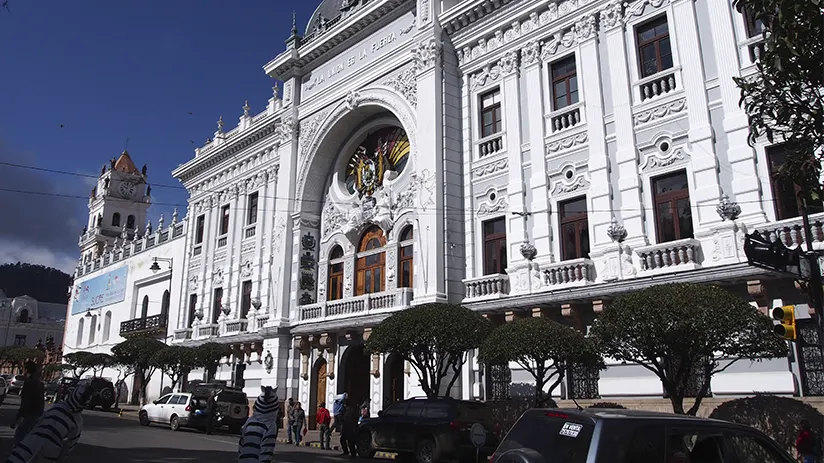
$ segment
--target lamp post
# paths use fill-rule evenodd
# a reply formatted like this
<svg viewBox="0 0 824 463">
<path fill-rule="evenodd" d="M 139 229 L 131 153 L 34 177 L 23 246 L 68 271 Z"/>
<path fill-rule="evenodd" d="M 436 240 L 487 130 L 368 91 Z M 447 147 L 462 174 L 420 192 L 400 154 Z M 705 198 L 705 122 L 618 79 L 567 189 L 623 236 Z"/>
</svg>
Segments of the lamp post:
<svg viewBox="0 0 824 463">
<path fill-rule="evenodd" d="M 161 316 L 165 321 L 163 341 L 166 345 L 168 338 L 169 310 L 169 306 L 171 305 L 173 274 L 173 258 L 167 258 L 153 257 L 153 262 L 149 269 L 155 274 L 162 269 L 158 264 L 158 262 L 167 262 L 169 265 L 169 304 L 164 309 L 163 304 L 164 300 L 161 300 Z M 161 382 L 160 387 L 162 393 L 164 375 L 160 374 Z"/>
</svg>

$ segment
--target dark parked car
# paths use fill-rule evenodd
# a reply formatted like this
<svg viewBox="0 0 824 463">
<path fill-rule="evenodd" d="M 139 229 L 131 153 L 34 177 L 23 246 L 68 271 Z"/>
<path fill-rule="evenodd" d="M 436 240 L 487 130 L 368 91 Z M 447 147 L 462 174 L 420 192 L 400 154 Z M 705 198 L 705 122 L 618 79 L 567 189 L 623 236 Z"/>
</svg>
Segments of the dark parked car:
<svg viewBox="0 0 824 463">
<path fill-rule="evenodd" d="M 111 409 L 115 402 L 115 391 L 113 383 L 109 380 L 104 378 L 96 377 L 91 379 L 93 388 L 96 392 L 89 403 L 87 409 L 93 409 L 98 406 L 107 411 Z M 69 378 L 65 377 L 61 379 L 56 391 L 54 401 L 57 402 L 66 397 L 68 393 L 76 384 L 81 379 L 77 378 Z"/>
<path fill-rule="evenodd" d="M 220 384 L 206 383 L 199 383 L 192 390 L 192 408 L 196 410 L 205 410 L 208 397 L 212 391 L 218 391 L 217 400 L 218 412 L 220 416 L 220 420 L 216 427 L 227 426 L 232 433 L 239 433 L 249 416 L 249 404 L 247 395 L 242 389 L 229 387 Z M 189 422 L 189 426 L 198 429 L 206 429 L 208 414 L 193 414 Z"/>
<path fill-rule="evenodd" d="M 0 405 L 2 405 L 5 400 L 6 396 L 7 384 L 5 379 L 1 377 L 0 378 Z"/>
<path fill-rule="evenodd" d="M 531 409 L 522 415 L 496 449 L 491 463 L 687 463 L 791 463 L 795 461 L 770 438 L 753 428 L 724 421 L 661 413 L 627 410 L 593 409 L 583 410 L 549 409 Z"/>
<path fill-rule="evenodd" d="M 490 407 L 483 402 L 465 401 L 448 398 L 429 399 L 423 398 L 396 402 L 380 412 L 377 418 L 364 419 L 359 427 L 357 440 L 358 452 L 362 457 L 372 457 L 378 450 L 398 453 L 399 457 L 408 459 L 413 456 L 421 463 L 434 463 L 453 459 L 475 462 L 476 452 L 483 462 L 492 454 L 498 442 L 494 434 L 494 425 Z M 476 423 L 481 424 L 486 432 L 486 442 L 478 452 L 470 439 L 470 429 Z"/>
<path fill-rule="evenodd" d="M 15 394 L 19 395 L 22 389 L 25 382 L 26 377 L 22 375 L 14 375 L 8 383 L 8 393 Z"/>
</svg>

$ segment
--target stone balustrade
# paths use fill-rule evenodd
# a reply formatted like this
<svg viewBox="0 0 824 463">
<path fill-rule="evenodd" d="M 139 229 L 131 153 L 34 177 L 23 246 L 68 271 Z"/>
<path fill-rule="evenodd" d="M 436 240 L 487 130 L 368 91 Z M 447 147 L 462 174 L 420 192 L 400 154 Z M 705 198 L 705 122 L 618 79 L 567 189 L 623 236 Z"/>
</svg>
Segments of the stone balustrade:
<svg viewBox="0 0 824 463">
<path fill-rule="evenodd" d="M 559 262 L 546 265 L 542 272 L 543 280 L 544 285 L 548 286 L 553 289 L 565 286 L 578 286 L 587 284 L 593 282 L 595 278 L 594 264 L 590 259 L 583 258 Z"/>
<path fill-rule="evenodd" d="M 226 320 L 225 325 L 225 329 L 222 335 L 229 335 L 238 334 L 246 331 L 248 324 L 248 319 L 232 319 L 230 320 Z"/>
<path fill-rule="evenodd" d="M 797 217 L 772 223 L 754 229 L 770 241 L 781 240 L 786 247 L 793 249 L 800 247 L 806 250 L 806 234 L 803 227 L 803 221 L 801 217 Z M 821 220 L 824 220 L 824 213 L 810 215 L 810 227 L 813 240 L 812 245 L 812 250 L 819 250 L 824 249 L 824 225 Z"/>
<path fill-rule="evenodd" d="M 181 341 L 190 340 L 192 337 L 192 328 L 185 328 L 183 329 L 178 329 L 174 331 L 174 341 Z"/>
<path fill-rule="evenodd" d="M 677 89 L 678 85 L 677 74 L 681 68 L 671 68 L 639 80 L 634 85 L 637 93 L 638 101 L 642 102 L 663 96 Z"/>
<path fill-rule="evenodd" d="M 462 280 L 465 286 L 465 296 L 464 301 L 472 301 L 501 298 L 508 295 L 510 291 L 509 276 L 505 274 L 492 274 Z"/>
<path fill-rule="evenodd" d="M 312 322 L 343 318 L 358 315 L 368 315 L 375 312 L 387 311 L 404 308 L 410 306 L 413 296 L 413 288 L 399 288 L 394 290 L 362 295 L 344 299 L 299 306 L 299 323 L 308 321 Z"/>
<path fill-rule="evenodd" d="M 580 125 L 583 121 L 582 109 L 584 105 L 583 101 L 575 104 L 567 106 L 552 112 L 546 116 L 550 123 L 550 130 L 552 134 Z"/>
<path fill-rule="evenodd" d="M 503 138 L 504 133 L 500 132 L 481 139 L 476 142 L 478 157 L 482 158 L 487 156 L 496 154 L 503 151 L 505 144 Z"/>
<path fill-rule="evenodd" d="M 699 240 L 690 238 L 675 241 L 651 245 L 638 248 L 635 251 L 640 261 L 640 271 L 657 273 L 662 272 L 679 271 L 700 268 L 699 257 L 701 248 Z"/>
</svg>

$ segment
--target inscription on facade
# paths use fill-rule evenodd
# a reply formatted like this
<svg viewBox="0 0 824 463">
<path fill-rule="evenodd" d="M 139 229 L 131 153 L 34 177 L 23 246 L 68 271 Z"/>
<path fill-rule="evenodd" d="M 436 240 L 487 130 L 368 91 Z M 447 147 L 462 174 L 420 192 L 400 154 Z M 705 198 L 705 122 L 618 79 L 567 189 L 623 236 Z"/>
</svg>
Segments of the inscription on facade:
<svg viewBox="0 0 824 463">
<path fill-rule="evenodd" d="M 396 49 L 411 38 L 411 32 L 415 22 L 415 16 L 411 12 L 396 20 L 388 26 L 365 39 L 332 61 L 320 67 L 304 77 L 302 83 L 302 94 L 307 98 L 319 92 L 328 86 L 355 72 L 376 59 Z"/>
</svg>

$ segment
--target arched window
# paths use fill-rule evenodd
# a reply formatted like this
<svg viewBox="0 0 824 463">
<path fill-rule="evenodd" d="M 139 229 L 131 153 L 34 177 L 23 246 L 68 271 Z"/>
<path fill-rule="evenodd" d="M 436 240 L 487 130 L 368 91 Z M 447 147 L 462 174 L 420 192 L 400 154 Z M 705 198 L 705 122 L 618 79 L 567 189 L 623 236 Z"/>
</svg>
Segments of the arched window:
<svg viewBox="0 0 824 463">
<path fill-rule="evenodd" d="M 103 330 L 103 342 L 107 342 L 109 340 L 110 336 L 111 323 L 112 313 L 111 311 L 107 311 L 104 317 Z"/>
<path fill-rule="evenodd" d="M 143 299 L 142 302 L 141 314 L 141 318 L 146 318 L 148 314 L 149 299 L 147 294 Z"/>
<path fill-rule="evenodd" d="M 97 315 L 93 315 L 90 320 L 89 344 L 93 344 L 95 342 L 97 327 Z"/>
<path fill-rule="evenodd" d="M 112 221 L 111 225 L 114 227 L 120 227 L 120 225 L 121 217 L 119 213 L 115 212 L 112 217 Z"/>
<path fill-rule="evenodd" d="M 170 294 L 168 290 L 166 290 L 163 295 L 161 309 L 161 314 L 165 315 L 168 314 L 168 310 L 170 305 Z"/>
<path fill-rule="evenodd" d="M 126 228 L 129 229 L 134 229 L 135 227 L 135 216 L 133 215 L 129 215 L 127 218 Z"/>
<path fill-rule="evenodd" d="M 22 309 L 19 314 L 18 318 L 18 322 L 21 323 L 27 323 L 30 321 L 29 318 L 29 311 L 26 309 Z"/>
<path fill-rule="evenodd" d="M 413 263 L 413 246 L 414 242 L 413 227 L 410 225 L 403 230 L 400 236 L 399 243 L 400 247 L 399 252 L 399 272 L 398 287 L 413 288 L 413 283 L 414 266 Z"/>
<path fill-rule="evenodd" d="M 79 322 L 78 323 L 78 327 L 76 343 L 76 347 L 78 347 L 83 344 L 82 343 L 84 330 L 85 322 L 85 318 L 80 318 Z"/>
<path fill-rule="evenodd" d="M 358 249 L 359 253 L 356 263 L 356 295 L 360 295 L 380 292 L 383 290 L 384 282 L 385 252 L 380 251 L 383 247 L 385 243 L 385 238 L 382 230 L 376 226 L 372 226 L 366 230 L 362 236 Z"/>
<path fill-rule="evenodd" d="M 329 256 L 328 283 L 327 300 L 337 300 L 343 297 L 344 264 L 343 261 L 343 249 L 339 246 L 335 246 L 332 250 Z"/>
</svg>

